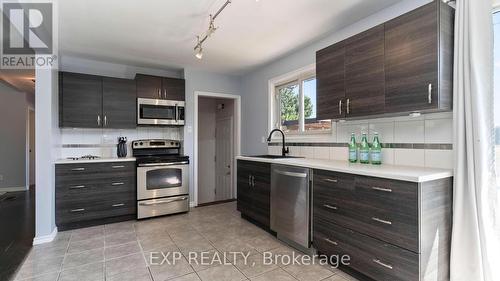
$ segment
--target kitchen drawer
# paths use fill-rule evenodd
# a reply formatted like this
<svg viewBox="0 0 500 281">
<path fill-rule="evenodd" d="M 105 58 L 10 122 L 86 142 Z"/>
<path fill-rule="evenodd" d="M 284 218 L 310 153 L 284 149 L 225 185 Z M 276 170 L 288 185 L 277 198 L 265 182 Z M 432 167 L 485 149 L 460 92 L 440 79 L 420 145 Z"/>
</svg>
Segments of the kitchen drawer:
<svg viewBox="0 0 500 281">
<path fill-rule="evenodd" d="M 91 179 L 76 181 L 59 181 L 56 186 L 56 199 L 69 200 L 75 197 L 99 197 L 99 198 L 111 196 L 125 192 L 136 192 L 136 179 L 134 175 L 122 178 L 118 177 L 103 179 Z"/>
<path fill-rule="evenodd" d="M 116 175 L 131 174 L 135 174 L 136 167 L 135 162 L 131 161 L 125 162 L 116 162 L 94 163 L 86 163 L 64 164 L 56 164 L 56 179 L 59 178 L 66 180 L 79 179 L 84 179 L 90 177 L 96 178 L 97 177 L 107 177 L 111 174 Z"/>
<path fill-rule="evenodd" d="M 419 280 L 419 255 L 412 252 L 348 229 L 331 223 L 321 221 L 314 224 L 318 224 L 313 233 L 313 243 L 316 249 L 321 253 L 328 255 L 350 255 L 350 267 L 376 280 L 402 280 L 406 281 Z"/>
<path fill-rule="evenodd" d="M 136 201 L 130 199 L 133 197 L 129 196 L 128 198 L 123 197 L 105 201 L 97 202 L 81 202 L 79 205 L 76 201 L 69 204 L 61 204 L 56 210 L 56 224 L 66 224 L 97 219 L 109 218 L 110 217 L 126 215 L 135 214 L 136 210 Z"/>
<path fill-rule="evenodd" d="M 319 219 L 342 226 L 396 245 L 415 252 L 419 252 L 418 233 L 418 187 L 412 183 L 380 179 L 319 171 L 315 171 L 313 193 L 313 219 Z"/>
</svg>

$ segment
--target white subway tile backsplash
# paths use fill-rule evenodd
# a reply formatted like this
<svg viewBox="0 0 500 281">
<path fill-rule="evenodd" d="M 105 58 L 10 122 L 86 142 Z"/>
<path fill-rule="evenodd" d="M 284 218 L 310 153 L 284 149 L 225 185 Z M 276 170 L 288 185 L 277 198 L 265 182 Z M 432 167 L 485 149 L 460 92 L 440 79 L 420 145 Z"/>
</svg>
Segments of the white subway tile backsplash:
<svg viewBox="0 0 500 281">
<path fill-rule="evenodd" d="M 331 147 L 330 150 L 330 159 L 333 160 L 344 161 L 348 161 L 348 147 Z"/>
<path fill-rule="evenodd" d="M 394 158 L 395 150 L 396 149 L 389 149 L 385 148 L 387 149 L 382 149 L 382 164 L 394 165 L 394 161 L 395 157 Z"/>
<path fill-rule="evenodd" d="M 330 159 L 330 147 L 313 147 L 313 158 L 316 159 L 323 159 L 327 160 Z"/>
<path fill-rule="evenodd" d="M 422 149 L 394 149 L 394 165 L 411 166 L 425 167 L 425 151 Z"/>
<path fill-rule="evenodd" d="M 425 166 L 431 168 L 438 168 L 453 169 L 453 150 L 425 150 Z"/>
<path fill-rule="evenodd" d="M 424 120 L 416 120 L 414 121 L 395 121 L 394 132 L 394 143 L 424 143 L 425 139 L 425 129 Z"/>
<path fill-rule="evenodd" d="M 452 143 L 453 132 L 453 128 L 452 119 L 429 119 L 425 121 L 425 143 Z"/>
<path fill-rule="evenodd" d="M 300 155 L 301 157 L 310 158 L 314 158 L 314 147 L 306 146 L 304 146 L 300 148 Z"/>
<path fill-rule="evenodd" d="M 379 138 L 380 142 L 385 143 L 393 143 L 394 141 L 394 122 L 387 122 L 383 123 L 375 123 L 369 124 L 369 142 L 372 142 L 374 135 L 375 132 L 379 134 Z"/>
<path fill-rule="evenodd" d="M 299 157 L 301 156 L 301 147 L 297 146 L 290 146 L 289 149 L 289 153 L 290 151 L 289 155 Z M 281 148 L 279 145 L 279 147 L 281 153 Z"/>
<path fill-rule="evenodd" d="M 369 129 L 369 123 L 360 123 L 344 122 L 340 122 L 342 123 L 338 123 L 337 128 L 338 126 L 337 135 L 337 142 L 345 143 L 349 142 L 352 133 L 354 132 L 356 136 L 357 141 L 359 142 L 363 133 L 367 133 L 368 135 Z"/>
</svg>

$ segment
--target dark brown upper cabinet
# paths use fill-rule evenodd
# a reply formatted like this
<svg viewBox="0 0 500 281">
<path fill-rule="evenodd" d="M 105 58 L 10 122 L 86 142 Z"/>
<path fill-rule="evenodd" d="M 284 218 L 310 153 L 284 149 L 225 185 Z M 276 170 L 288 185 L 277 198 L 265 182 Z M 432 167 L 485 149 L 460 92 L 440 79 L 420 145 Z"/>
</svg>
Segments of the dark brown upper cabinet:
<svg viewBox="0 0 500 281">
<path fill-rule="evenodd" d="M 354 36 L 346 40 L 345 45 L 345 88 L 346 96 L 345 105 L 346 117 L 356 117 L 383 114 L 385 110 L 385 90 L 384 57 L 384 25 L 380 25 Z"/>
<path fill-rule="evenodd" d="M 59 111 L 59 127 L 80 128 L 136 128 L 136 86 L 134 80 L 111 78 L 99 76 L 75 73 L 60 72 Z"/>
<path fill-rule="evenodd" d="M 160 99 L 183 101 L 185 100 L 185 80 L 183 79 L 161 77 L 141 74 L 136 74 L 137 88 L 137 97 L 141 98 Z"/>
<path fill-rule="evenodd" d="M 101 128 L 103 123 L 102 106 L 102 78 L 98 76 L 74 73 L 62 72 L 59 77 L 60 81 L 59 96 L 59 127 L 84 128 Z"/>
<path fill-rule="evenodd" d="M 407 114 L 414 111 L 426 113 L 452 110 L 453 46 L 453 35 L 454 9 L 441 1 L 436 0 L 408 13 L 321 50 L 316 53 L 317 99 L 317 119 L 344 119 L 386 115 L 390 116 Z"/>
<path fill-rule="evenodd" d="M 341 42 L 321 50 L 316 53 L 316 67 L 317 89 L 317 119 L 320 120 L 344 118 L 345 114 L 344 106 L 342 104 L 345 98 L 345 52 L 344 42 Z"/>
<path fill-rule="evenodd" d="M 102 100 L 103 104 L 103 114 L 104 118 L 103 123 L 104 127 L 125 129 L 126 128 L 135 128 L 137 123 L 136 86 L 135 80 L 104 77 L 103 80 L 103 96 Z"/>
<path fill-rule="evenodd" d="M 141 98 L 162 99 L 162 78 L 154 76 L 147 75 L 137 74 L 135 78 L 137 85 L 137 97 Z"/>
<path fill-rule="evenodd" d="M 385 104 L 387 112 L 435 111 L 448 110 L 452 109 L 453 49 L 453 24 L 454 10 L 442 1 L 435 1 L 390 21 L 385 24 L 385 43 L 386 53 L 385 58 L 386 92 Z"/>
</svg>

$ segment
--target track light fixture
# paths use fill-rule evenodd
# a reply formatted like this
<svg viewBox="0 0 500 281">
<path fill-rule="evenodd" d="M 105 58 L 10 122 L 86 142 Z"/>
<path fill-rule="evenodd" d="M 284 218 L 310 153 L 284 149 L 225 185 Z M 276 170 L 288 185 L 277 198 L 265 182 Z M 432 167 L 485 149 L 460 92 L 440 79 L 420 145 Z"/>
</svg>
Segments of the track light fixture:
<svg viewBox="0 0 500 281">
<path fill-rule="evenodd" d="M 222 6 L 214 15 L 210 15 L 209 21 L 209 25 L 208 29 L 202 37 L 198 36 L 197 37 L 197 43 L 194 48 L 195 52 L 195 56 L 196 58 L 201 60 L 203 56 L 203 50 L 202 45 L 208 38 L 214 34 L 217 29 L 217 27 L 215 27 L 215 20 L 220 13 L 231 3 L 231 0 L 227 0 Z"/>
</svg>

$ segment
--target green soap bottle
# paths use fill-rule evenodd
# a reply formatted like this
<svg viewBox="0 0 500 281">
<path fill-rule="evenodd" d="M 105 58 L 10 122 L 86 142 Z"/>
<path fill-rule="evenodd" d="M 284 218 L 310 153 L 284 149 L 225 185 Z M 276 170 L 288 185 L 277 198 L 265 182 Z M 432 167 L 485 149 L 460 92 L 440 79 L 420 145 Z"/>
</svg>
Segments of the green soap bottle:
<svg viewBox="0 0 500 281">
<path fill-rule="evenodd" d="M 379 165 L 382 164 L 382 158 L 381 160 L 382 154 L 381 155 L 382 148 L 379 140 L 378 133 L 374 133 L 374 137 L 372 145 L 370 154 L 371 156 L 371 163 L 375 165 Z"/>
<path fill-rule="evenodd" d="M 360 163 L 367 164 L 369 164 L 370 161 L 369 160 L 370 148 L 367 139 L 366 133 L 363 133 L 362 136 L 359 154 Z"/>
<path fill-rule="evenodd" d="M 349 162 L 354 163 L 358 162 L 357 161 L 357 146 L 355 138 L 355 134 L 353 133 L 352 132 L 351 137 L 349 144 Z"/>
</svg>

